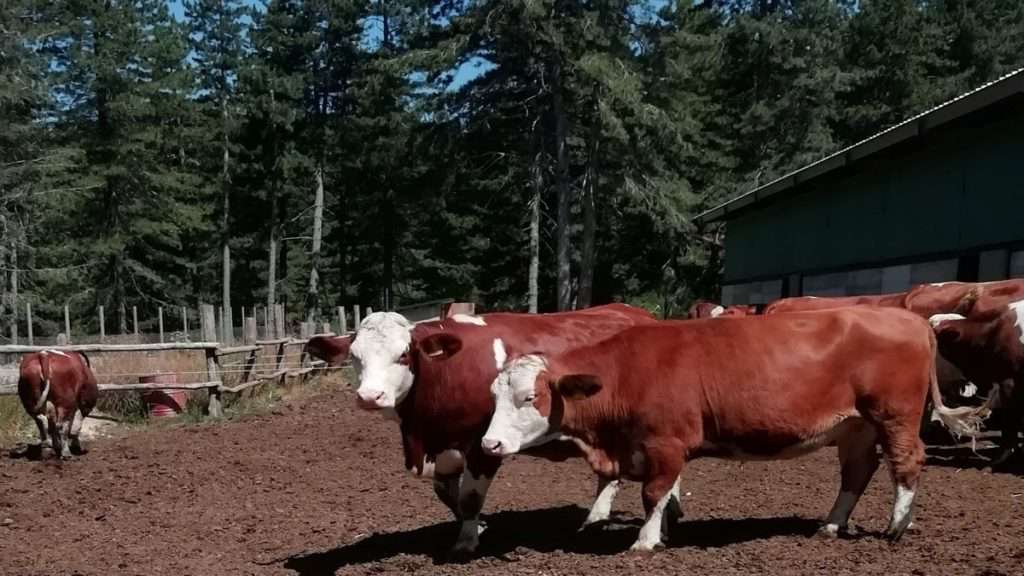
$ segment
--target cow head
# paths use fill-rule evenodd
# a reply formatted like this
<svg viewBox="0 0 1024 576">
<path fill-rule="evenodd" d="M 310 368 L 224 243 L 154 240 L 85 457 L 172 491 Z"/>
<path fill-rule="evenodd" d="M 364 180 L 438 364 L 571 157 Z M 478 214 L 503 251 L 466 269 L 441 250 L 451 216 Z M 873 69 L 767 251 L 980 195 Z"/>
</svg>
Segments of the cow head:
<svg viewBox="0 0 1024 576">
<path fill-rule="evenodd" d="M 569 375 L 556 378 L 548 369 L 547 361 L 542 355 L 532 354 L 510 360 L 492 384 L 492 392 L 495 402 L 495 412 L 480 445 L 486 453 L 497 456 L 507 456 L 536 445 L 542 444 L 558 436 L 564 400 L 580 399 L 594 395 L 602 388 L 596 377 L 588 375 Z"/>
<path fill-rule="evenodd" d="M 412 340 L 411 333 L 413 326 L 405 317 L 393 312 L 374 312 L 364 319 L 350 348 L 353 364 L 358 376 L 357 403 L 361 408 L 369 410 L 394 409 L 408 394 L 413 384 L 414 374 L 411 365 Z"/>
</svg>

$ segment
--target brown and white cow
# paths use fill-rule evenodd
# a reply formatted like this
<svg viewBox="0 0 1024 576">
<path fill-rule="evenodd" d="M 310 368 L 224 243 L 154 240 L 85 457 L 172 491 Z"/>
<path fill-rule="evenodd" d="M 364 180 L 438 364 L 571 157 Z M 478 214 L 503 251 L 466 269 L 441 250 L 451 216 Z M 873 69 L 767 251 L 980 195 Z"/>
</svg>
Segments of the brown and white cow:
<svg viewBox="0 0 1024 576">
<path fill-rule="evenodd" d="M 891 294 L 838 297 L 826 297 L 806 296 L 781 298 L 770 303 L 765 307 L 763 314 L 768 315 L 789 312 L 831 309 L 845 306 L 864 305 L 871 305 L 887 307 L 903 307 L 903 300 L 907 293 L 891 293 Z"/>
<path fill-rule="evenodd" d="M 491 387 L 497 409 L 481 445 L 488 453 L 505 456 L 549 435 L 567 435 L 577 442 L 598 474 L 643 481 L 642 499 L 648 517 L 632 549 L 648 552 L 661 544 L 661 519 L 671 486 L 688 460 L 706 456 L 748 460 L 781 459 L 802 455 L 827 445 L 837 445 L 841 466 L 841 490 L 822 530 L 832 536 L 847 526 L 849 516 L 879 464 L 875 446 L 880 442 L 894 481 L 896 496 L 887 536 L 898 540 L 911 520 L 911 510 L 925 453 L 917 430 L 929 390 L 944 423 L 957 433 L 976 433 L 979 420 L 972 409 L 948 409 L 941 402 L 934 370 L 935 338 L 927 321 L 907 311 L 851 306 L 834 310 L 773 315 L 765 317 L 665 322 L 631 328 L 598 343 L 555 354 L 530 354 L 510 361 Z"/>
<path fill-rule="evenodd" d="M 725 316 L 744 316 L 756 314 L 756 306 L 749 305 L 738 305 L 724 306 L 720 304 L 699 300 L 692 305 L 688 311 L 688 319 L 713 318 Z"/>
<path fill-rule="evenodd" d="M 84 454 L 79 435 L 84 419 L 94 409 L 98 396 L 98 387 L 89 360 L 83 353 L 49 350 L 27 354 L 22 358 L 19 370 L 18 395 L 25 410 L 36 423 L 40 437 L 40 456 L 49 436 L 54 452 L 62 459 L 70 458 L 71 454 Z"/>
<path fill-rule="evenodd" d="M 1006 280 L 974 283 L 970 282 L 948 282 L 918 285 L 908 292 L 902 306 L 928 319 L 935 314 L 954 313 L 969 316 L 976 314 L 987 314 L 1010 302 L 1024 298 L 1024 279 L 1010 279 Z"/>
<path fill-rule="evenodd" d="M 656 321 L 646 310 L 622 304 L 612 304 L 578 311 L 552 314 L 512 314 L 454 315 L 446 320 L 412 324 L 399 314 L 380 311 L 367 316 L 362 322 L 351 348 L 352 362 L 358 373 L 358 406 L 399 418 L 406 467 L 418 476 L 433 477 L 435 492 L 462 523 L 453 553 L 473 552 L 478 544 L 479 516 L 490 483 L 501 464 L 500 458 L 483 454 L 479 444 L 494 409 L 490 386 L 508 355 L 535 352 L 553 353 L 599 340 L 626 328 Z M 619 483 L 602 481 L 586 525 L 606 520 Z M 554 442 L 534 448 L 530 453 L 557 461 L 579 453 L 571 443 Z"/>
<path fill-rule="evenodd" d="M 996 410 L 1001 431 L 1001 454 L 992 465 L 996 467 L 1008 461 L 1018 448 L 1020 431 L 1024 420 L 1024 299 L 1003 305 L 999 310 L 992 303 L 983 302 L 988 313 L 967 318 L 958 314 L 937 314 L 930 319 L 936 334 L 939 350 L 968 377 L 979 382 L 996 383 L 994 391 L 990 393 L 986 405 Z"/>
<path fill-rule="evenodd" d="M 352 340 L 352 336 L 332 336 L 318 335 L 310 338 L 303 350 L 312 357 L 326 362 L 328 366 L 333 367 L 341 366 L 344 362 L 348 360 Z"/>
</svg>

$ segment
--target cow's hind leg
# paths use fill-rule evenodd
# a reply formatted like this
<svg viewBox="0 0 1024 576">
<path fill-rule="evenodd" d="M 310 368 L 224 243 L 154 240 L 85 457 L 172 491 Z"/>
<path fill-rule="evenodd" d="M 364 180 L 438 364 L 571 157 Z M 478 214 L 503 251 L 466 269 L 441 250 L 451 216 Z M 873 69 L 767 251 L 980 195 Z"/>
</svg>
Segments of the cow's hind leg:
<svg viewBox="0 0 1024 576">
<path fill-rule="evenodd" d="M 67 411 L 61 408 L 57 408 L 53 429 L 51 430 L 54 452 L 62 459 L 69 459 L 71 456 L 69 442 L 71 424 L 71 420 L 68 416 Z"/>
<path fill-rule="evenodd" d="M 913 504 L 925 458 L 924 446 L 920 438 L 916 433 L 916 419 L 907 419 L 908 425 L 898 421 L 890 421 L 883 425 L 882 441 L 883 449 L 895 488 L 895 497 L 891 521 L 885 535 L 894 542 L 898 541 L 912 521 Z"/>
<path fill-rule="evenodd" d="M 72 454 L 79 455 L 87 453 L 81 443 L 80 434 L 84 421 L 85 416 L 80 409 L 76 409 L 73 419 L 70 426 L 70 450 Z"/>
<path fill-rule="evenodd" d="M 820 532 L 827 536 L 835 536 L 848 529 L 848 521 L 853 510 L 873 476 L 879 465 L 879 458 L 876 448 L 877 430 L 873 424 L 859 418 L 849 423 L 850 430 L 836 440 L 841 468 L 841 484 L 838 496 Z"/>
<path fill-rule="evenodd" d="M 46 447 L 49 442 L 48 428 L 49 424 L 45 414 L 36 414 L 32 417 L 37 428 L 39 436 L 39 443 L 35 445 L 29 446 L 29 455 L 34 458 L 42 456 Z"/>
<path fill-rule="evenodd" d="M 580 529 L 581 531 L 601 523 L 605 522 L 609 519 L 613 502 L 616 495 L 621 486 L 621 480 L 607 478 L 599 475 L 597 493 L 588 515 Z"/>
</svg>

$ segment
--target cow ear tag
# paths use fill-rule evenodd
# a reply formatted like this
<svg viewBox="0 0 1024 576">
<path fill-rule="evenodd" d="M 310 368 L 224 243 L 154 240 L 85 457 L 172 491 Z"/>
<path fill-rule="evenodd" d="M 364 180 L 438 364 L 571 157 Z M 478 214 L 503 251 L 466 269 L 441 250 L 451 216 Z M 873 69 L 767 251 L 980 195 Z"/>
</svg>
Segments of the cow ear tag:
<svg viewBox="0 0 1024 576">
<path fill-rule="evenodd" d="M 462 347 L 462 340 L 457 336 L 447 333 L 438 333 L 425 338 L 419 342 L 419 347 L 427 357 L 432 360 L 443 360 L 451 357 L 458 353 Z"/>
</svg>

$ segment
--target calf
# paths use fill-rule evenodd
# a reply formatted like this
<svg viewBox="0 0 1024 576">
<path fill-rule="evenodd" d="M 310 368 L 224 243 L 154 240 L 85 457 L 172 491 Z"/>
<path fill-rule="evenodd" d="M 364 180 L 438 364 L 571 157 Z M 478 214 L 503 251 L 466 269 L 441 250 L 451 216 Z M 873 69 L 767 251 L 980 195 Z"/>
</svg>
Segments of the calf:
<svg viewBox="0 0 1024 576">
<path fill-rule="evenodd" d="M 603 341 L 557 354 L 529 354 L 509 362 L 491 387 L 497 409 L 480 445 L 490 454 L 505 456 L 552 435 L 565 435 L 576 441 L 597 474 L 641 480 L 646 521 L 632 550 L 648 551 L 661 545 L 661 519 L 671 487 L 687 461 L 706 456 L 747 460 L 792 458 L 828 445 L 837 445 L 841 468 L 841 490 L 822 530 L 831 536 L 846 528 L 850 514 L 879 464 L 875 443 L 880 443 L 895 485 L 896 496 L 887 536 L 897 541 L 911 521 L 911 509 L 925 456 L 918 429 L 928 391 L 943 422 L 957 433 L 976 433 L 979 418 L 971 408 L 949 409 L 942 404 L 934 371 L 935 337 L 924 319 L 905 311 L 852 306 L 837 310 L 786 314 L 764 317 L 666 322 L 627 329 Z"/>
<path fill-rule="evenodd" d="M 1019 447 L 1019 434 L 1024 416 L 1024 299 L 1008 304 L 997 310 L 991 305 L 985 305 L 989 313 L 969 318 L 956 314 L 937 314 L 930 319 L 937 337 L 939 350 L 970 379 L 980 382 L 995 382 L 996 386 L 985 405 L 998 409 L 996 413 L 1001 432 L 1000 443 L 1002 452 L 992 465 L 996 468 L 1009 461 Z"/>
<path fill-rule="evenodd" d="M 357 403 L 363 409 L 377 411 L 399 420 L 406 467 L 418 476 L 432 477 L 435 492 L 461 523 L 453 554 L 471 553 L 478 546 L 479 516 L 491 481 L 501 464 L 501 459 L 481 452 L 480 440 L 495 407 L 489 389 L 507 355 L 538 351 L 551 353 L 602 339 L 631 326 L 656 322 L 651 314 L 642 309 L 619 303 L 572 312 L 552 314 L 512 314 L 454 315 L 443 320 L 412 325 L 400 314 L 377 312 L 365 317 L 350 349 L 359 380 Z M 585 526 L 607 519 L 619 483 L 603 479 Z M 571 443 L 554 442 L 534 448 L 530 454 L 556 460 L 580 454 Z"/>
<path fill-rule="evenodd" d="M 311 337 L 305 346 L 304 351 L 312 357 L 326 362 L 329 367 L 338 367 L 348 360 L 352 338 L 349 336 L 327 336 L 319 335 Z"/>
<path fill-rule="evenodd" d="M 97 383 L 89 360 L 83 353 L 49 350 L 25 355 L 22 359 L 19 370 L 18 395 L 25 410 L 36 423 L 40 437 L 39 449 L 41 454 L 49 435 L 54 452 L 62 459 L 70 458 L 71 454 L 84 454 L 79 435 L 83 421 L 95 406 L 98 395 Z"/>
</svg>

